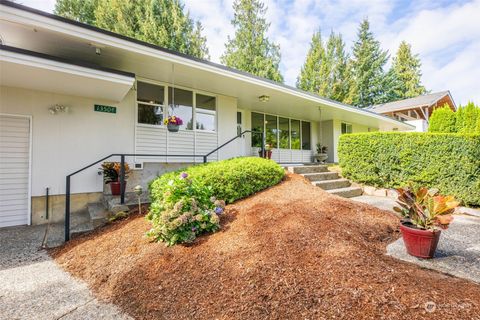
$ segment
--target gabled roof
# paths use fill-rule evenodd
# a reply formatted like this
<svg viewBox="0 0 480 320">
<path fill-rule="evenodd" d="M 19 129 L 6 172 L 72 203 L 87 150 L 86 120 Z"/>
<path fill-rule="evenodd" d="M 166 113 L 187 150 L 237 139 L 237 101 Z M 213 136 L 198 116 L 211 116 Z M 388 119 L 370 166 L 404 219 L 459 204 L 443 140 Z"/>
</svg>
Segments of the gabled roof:
<svg viewBox="0 0 480 320">
<path fill-rule="evenodd" d="M 433 93 L 419 96 L 412 98 L 394 101 L 388 103 L 375 105 L 369 108 L 372 111 L 379 113 L 384 113 L 405 110 L 421 107 L 429 107 L 433 105 L 443 98 L 448 96 L 452 102 L 454 107 L 456 108 L 452 97 L 449 91 L 443 91 L 439 92 Z"/>
</svg>

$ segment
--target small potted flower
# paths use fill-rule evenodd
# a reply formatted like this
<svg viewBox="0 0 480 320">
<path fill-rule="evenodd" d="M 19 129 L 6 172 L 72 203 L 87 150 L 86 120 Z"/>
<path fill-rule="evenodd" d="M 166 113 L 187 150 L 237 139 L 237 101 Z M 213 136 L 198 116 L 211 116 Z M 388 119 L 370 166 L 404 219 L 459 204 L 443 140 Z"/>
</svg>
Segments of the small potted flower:
<svg viewBox="0 0 480 320">
<path fill-rule="evenodd" d="M 433 258 L 435 253 L 442 229 L 447 229 L 453 219 L 452 215 L 455 209 L 460 203 L 452 196 L 445 196 L 439 195 L 437 189 L 428 189 L 424 187 L 415 190 L 411 187 L 397 188 L 398 196 L 397 202 L 400 206 L 393 209 L 402 215 L 402 219 L 400 228 L 402 235 L 408 254 L 420 258 L 428 259 Z"/>
<path fill-rule="evenodd" d="M 179 127 L 183 124 L 183 120 L 179 117 L 175 116 L 169 116 L 164 120 L 164 124 L 167 125 L 167 128 L 169 132 L 177 132 L 179 131 Z"/>
<path fill-rule="evenodd" d="M 326 146 L 324 146 L 319 143 L 316 144 L 316 149 L 317 153 L 318 154 L 314 155 L 314 162 L 318 162 L 323 164 L 328 159 L 328 155 L 327 153 L 328 147 Z"/>
<path fill-rule="evenodd" d="M 265 145 L 265 149 L 264 151 L 261 147 L 258 152 L 260 157 L 263 157 L 267 159 L 271 159 L 272 153 L 272 148 L 271 144 L 267 144 Z"/>
<path fill-rule="evenodd" d="M 104 162 L 101 169 L 103 172 L 104 180 L 105 184 L 109 184 L 110 186 L 112 195 L 120 195 L 121 192 L 119 179 L 120 175 L 120 170 L 121 166 L 120 162 Z M 124 191 L 127 183 L 127 176 L 130 171 L 129 165 L 126 162 L 124 166 L 125 172 L 125 176 Z"/>
</svg>

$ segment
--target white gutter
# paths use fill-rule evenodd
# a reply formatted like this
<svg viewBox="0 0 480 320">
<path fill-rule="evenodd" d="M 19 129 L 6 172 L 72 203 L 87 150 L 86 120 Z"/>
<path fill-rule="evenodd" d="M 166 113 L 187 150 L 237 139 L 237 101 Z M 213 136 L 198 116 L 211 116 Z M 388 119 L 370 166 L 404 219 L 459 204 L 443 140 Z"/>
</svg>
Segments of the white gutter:
<svg viewBox="0 0 480 320">
<path fill-rule="evenodd" d="M 24 10 L 2 5 L 1 10 L 2 14 L 0 19 L 20 24 L 51 30 L 59 33 L 77 37 L 87 41 L 117 48 L 160 59 L 198 69 L 267 88 L 277 91 L 286 92 L 294 96 L 335 108 L 370 117 L 393 124 L 398 127 L 402 126 L 407 129 L 414 129 L 415 127 L 382 115 L 360 109 L 318 97 L 290 88 L 236 72 L 231 71 L 202 62 L 166 52 L 130 41 L 105 34 L 76 25 L 60 21 Z"/>
</svg>

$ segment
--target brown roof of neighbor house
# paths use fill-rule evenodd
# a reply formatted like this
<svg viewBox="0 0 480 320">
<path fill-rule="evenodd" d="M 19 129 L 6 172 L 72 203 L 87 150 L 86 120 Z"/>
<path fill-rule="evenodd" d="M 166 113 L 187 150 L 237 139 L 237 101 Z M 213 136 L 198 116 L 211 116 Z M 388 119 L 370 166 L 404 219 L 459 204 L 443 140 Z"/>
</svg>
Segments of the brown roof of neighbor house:
<svg viewBox="0 0 480 320">
<path fill-rule="evenodd" d="M 388 103 L 375 105 L 369 108 L 371 110 L 378 113 L 384 113 L 405 110 L 411 109 L 419 107 L 425 107 L 433 105 L 443 98 L 447 96 L 452 103 L 455 110 L 456 108 L 455 104 L 451 96 L 449 91 L 442 91 L 440 92 L 423 95 L 417 97 L 401 100 L 390 102 Z"/>
</svg>

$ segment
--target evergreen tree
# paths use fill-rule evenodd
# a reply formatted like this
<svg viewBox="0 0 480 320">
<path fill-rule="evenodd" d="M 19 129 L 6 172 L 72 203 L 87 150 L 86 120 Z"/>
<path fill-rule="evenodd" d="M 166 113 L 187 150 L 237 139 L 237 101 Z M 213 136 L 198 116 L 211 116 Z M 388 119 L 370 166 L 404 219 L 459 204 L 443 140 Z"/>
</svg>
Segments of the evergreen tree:
<svg viewBox="0 0 480 320">
<path fill-rule="evenodd" d="M 326 56 L 328 75 L 325 79 L 328 84 L 328 92 L 326 92 L 325 97 L 329 98 L 336 101 L 343 102 L 346 100 L 348 94 L 349 88 L 350 77 L 348 65 L 348 57 L 345 51 L 345 44 L 340 34 L 337 35 L 332 32 L 327 42 Z"/>
<path fill-rule="evenodd" d="M 411 46 L 404 41 L 402 41 L 397 52 L 395 57 L 393 59 L 392 69 L 398 81 L 398 86 L 395 90 L 395 93 L 399 99 L 403 99 L 415 97 L 426 93 L 426 89 L 421 83 L 421 63 L 417 53 L 415 56 L 411 51 Z"/>
<path fill-rule="evenodd" d="M 279 82 L 283 82 L 283 78 L 279 71 L 280 55 L 279 46 L 271 42 L 266 35 L 270 24 L 266 22 L 265 15 L 267 9 L 261 1 L 257 0 L 235 0 L 233 6 L 235 13 L 232 23 L 235 28 L 235 34 L 234 38 L 228 38 L 225 51 L 221 58 L 221 62 L 227 66 L 248 72 L 252 74 Z"/>
<path fill-rule="evenodd" d="M 97 6 L 99 0 L 57 0 L 55 5 L 54 12 L 55 14 L 74 20 L 92 25 L 95 25 L 95 9 Z"/>
<path fill-rule="evenodd" d="M 206 46 L 206 38 L 201 35 L 202 27 L 199 22 L 195 22 L 190 18 L 189 14 L 184 12 L 184 7 L 179 0 L 138 0 L 134 1 L 124 0 L 56 0 L 55 13 L 72 19 L 93 25 L 117 33 L 163 47 L 200 58 L 209 59 L 208 50 Z"/>
<path fill-rule="evenodd" d="M 459 107 L 456 113 L 456 132 L 463 133 L 475 133 L 477 130 L 477 123 L 480 116 L 480 107 L 477 107 L 473 102 L 469 102 L 466 106 L 459 106 Z"/>
<path fill-rule="evenodd" d="M 457 132 L 456 125 L 456 114 L 447 104 L 443 107 L 435 109 L 430 117 L 428 131 L 431 132 L 437 132 L 450 133 Z"/>
<path fill-rule="evenodd" d="M 361 24 L 358 33 L 358 38 L 354 44 L 352 52 L 352 57 L 350 61 L 351 74 L 351 78 L 349 94 L 347 102 L 361 108 L 367 107 L 379 103 L 385 102 L 386 98 L 385 92 L 389 92 L 389 88 L 385 86 L 391 84 L 385 81 L 385 77 L 384 66 L 388 59 L 388 52 L 381 50 L 379 41 L 375 40 L 369 26 L 368 20 L 364 20 Z"/>
<path fill-rule="evenodd" d="M 323 44 L 320 31 L 314 33 L 305 62 L 297 79 L 297 87 L 303 90 L 313 92 L 327 98 L 342 102 L 344 101 L 348 92 L 348 78 L 347 57 L 345 51 L 345 46 L 342 37 L 331 32 L 325 48 Z"/>
<path fill-rule="evenodd" d="M 326 54 L 322 41 L 321 37 L 321 33 L 322 32 L 318 31 L 313 34 L 308 53 L 304 64 L 301 69 L 300 75 L 297 79 L 297 87 L 303 90 L 315 93 L 319 93 L 321 85 L 321 78 L 320 74 L 321 72 L 322 66 L 325 66 Z"/>
</svg>

